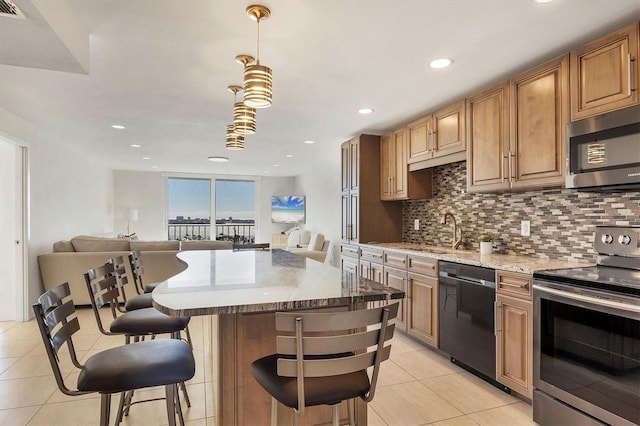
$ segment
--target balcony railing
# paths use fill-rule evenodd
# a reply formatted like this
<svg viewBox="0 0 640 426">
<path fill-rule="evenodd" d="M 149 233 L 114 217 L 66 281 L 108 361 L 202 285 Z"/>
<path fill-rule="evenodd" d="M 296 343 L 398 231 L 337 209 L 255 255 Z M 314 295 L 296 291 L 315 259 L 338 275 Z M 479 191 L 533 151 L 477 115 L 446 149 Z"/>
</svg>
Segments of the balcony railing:
<svg viewBox="0 0 640 426">
<path fill-rule="evenodd" d="M 212 239 L 211 230 L 211 225 L 205 224 L 168 224 L 168 240 L 221 240 L 245 243 L 255 243 L 255 224 L 237 224 L 229 223 L 227 224 L 215 224 L 216 231 Z"/>
</svg>

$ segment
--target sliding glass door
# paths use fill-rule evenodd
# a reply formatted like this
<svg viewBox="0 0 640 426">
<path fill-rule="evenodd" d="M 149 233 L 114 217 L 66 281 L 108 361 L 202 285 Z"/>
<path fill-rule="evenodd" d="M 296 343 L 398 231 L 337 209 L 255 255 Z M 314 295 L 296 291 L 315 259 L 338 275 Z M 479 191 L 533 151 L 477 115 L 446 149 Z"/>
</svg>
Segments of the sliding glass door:
<svg viewBox="0 0 640 426">
<path fill-rule="evenodd" d="M 208 178 L 177 178 L 169 177 L 168 182 L 167 200 L 168 240 L 227 240 L 239 243 L 255 243 L 256 227 L 256 182 L 252 180 L 243 180 Z M 212 222 L 212 217 L 216 219 Z"/>
</svg>

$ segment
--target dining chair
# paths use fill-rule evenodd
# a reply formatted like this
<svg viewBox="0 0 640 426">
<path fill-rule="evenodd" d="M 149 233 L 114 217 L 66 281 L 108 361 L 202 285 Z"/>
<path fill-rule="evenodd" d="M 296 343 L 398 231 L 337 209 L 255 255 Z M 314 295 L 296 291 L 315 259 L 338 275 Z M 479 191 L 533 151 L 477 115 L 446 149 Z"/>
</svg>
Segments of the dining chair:
<svg viewBox="0 0 640 426">
<path fill-rule="evenodd" d="M 294 334 L 276 336 L 276 353 L 253 361 L 251 368 L 253 377 L 272 396 L 271 425 L 275 426 L 278 421 L 278 402 L 294 410 L 294 426 L 307 407 L 319 405 L 328 405 L 332 407 L 333 426 L 339 424 L 339 404 L 346 399 L 348 406 L 349 424 L 353 426 L 353 399 L 358 397 L 369 403 L 374 397 L 381 362 L 389 358 L 391 346 L 384 344 L 394 336 L 395 324 L 388 322 L 397 316 L 398 302 L 381 307 L 344 312 L 279 312 L 275 314 L 275 326 L 278 331 Z M 372 366 L 371 377 L 366 370 Z"/>
<path fill-rule="evenodd" d="M 134 343 L 105 350 L 90 356 L 83 364 L 79 362 L 73 343 L 72 336 L 81 329 L 75 310 L 68 283 L 64 283 L 41 295 L 33 306 L 34 313 L 53 373 L 58 387 L 63 394 L 72 396 L 96 393 L 101 394 L 100 425 L 108 426 L 110 415 L 111 395 L 121 393 L 121 401 L 117 418 L 122 419 L 124 393 L 131 390 L 160 386 L 164 386 L 168 424 L 172 426 L 176 424 L 176 413 L 181 424 L 185 424 L 178 397 L 177 385 L 193 378 L 195 371 L 195 363 L 192 351 L 185 342 L 175 339 L 160 339 Z M 62 371 L 60 365 L 60 356 L 65 352 L 70 356 L 72 364 L 79 372 L 75 388 L 67 386 L 64 379 L 69 377 L 69 371 Z"/>
</svg>

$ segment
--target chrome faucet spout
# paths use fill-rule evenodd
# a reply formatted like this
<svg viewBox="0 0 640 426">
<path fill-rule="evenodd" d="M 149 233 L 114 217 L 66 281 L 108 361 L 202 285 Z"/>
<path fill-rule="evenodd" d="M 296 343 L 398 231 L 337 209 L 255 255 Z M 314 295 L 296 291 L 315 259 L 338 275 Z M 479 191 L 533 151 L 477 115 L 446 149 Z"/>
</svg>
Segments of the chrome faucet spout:
<svg viewBox="0 0 640 426">
<path fill-rule="evenodd" d="M 456 222 L 454 215 L 450 212 L 446 212 L 443 216 L 441 220 L 441 224 L 447 224 L 447 218 L 450 217 L 453 223 L 452 247 L 452 249 L 457 250 L 461 244 L 462 240 L 462 232 L 460 229 L 460 235 L 458 238 L 458 230 Z"/>
</svg>

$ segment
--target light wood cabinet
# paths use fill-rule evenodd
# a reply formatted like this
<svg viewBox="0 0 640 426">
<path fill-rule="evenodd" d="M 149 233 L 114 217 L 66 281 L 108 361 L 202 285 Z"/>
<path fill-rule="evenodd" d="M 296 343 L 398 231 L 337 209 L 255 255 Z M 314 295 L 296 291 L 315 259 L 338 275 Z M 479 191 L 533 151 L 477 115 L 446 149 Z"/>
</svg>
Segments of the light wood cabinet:
<svg viewBox="0 0 640 426">
<path fill-rule="evenodd" d="M 449 162 L 461 161 L 465 159 L 464 151 L 466 150 L 466 132 L 465 101 L 461 100 L 433 113 L 420 118 L 407 125 L 408 149 L 408 162 L 412 171 L 421 168 L 431 167 Z M 454 154 L 461 154 L 454 157 L 449 157 Z M 441 157 L 448 157 L 443 161 Z"/>
<path fill-rule="evenodd" d="M 382 136 L 380 141 L 381 147 L 380 160 L 381 176 L 381 180 L 380 184 L 382 200 L 408 199 L 407 182 L 407 167 L 405 135 L 404 128 Z"/>
<path fill-rule="evenodd" d="M 543 186 L 560 186 L 564 184 L 565 166 L 565 129 L 569 119 L 569 98 L 568 57 L 565 55 L 517 76 L 510 81 L 510 108 L 511 112 L 509 149 L 507 163 L 508 177 L 511 188 L 527 188 Z"/>
<path fill-rule="evenodd" d="M 467 128 L 468 146 L 467 150 L 468 188 L 469 192 L 486 192 L 549 186 L 560 186 L 564 183 L 565 165 L 565 128 L 569 118 L 568 77 L 568 58 L 563 56 L 521 74 L 508 81 L 470 97 L 467 101 Z"/>
<path fill-rule="evenodd" d="M 407 323 L 407 332 L 421 341 L 433 347 L 438 348 L 438 297 L 439 291 L 437 271 L 437 260 L 420 256 L 408 255 L 408 292 L 410 296 L 408 300 L 409 305 Z"/>
<path fill-rule="evenodd" d="M 381 161 L 380 165 L 381 175 L 381 180 L 380 184 L 381 192 L 380 196 L 382 200 L 388 201 L 393 200 L 420 199 L 432 198 L 432 170 L 430 169 L 408 172 L 406 133 L 404 128 L 382 136 L 381 139 Z"/>
<path fill-rule="evenodd" d="M 508 82 L 503 82 L 468 98 L 466 106 L 467 119 L 466 123 L 468 148 L 467 146 L 468 190 L 472 192 L 504 190 L 509 188 L 504 160 L 508 153 L 509 117 L 509 109 Z"/>
<path fill-rule="evenodd" d="M 639 42 L 638 21 L 608 35 L 572 51 L 570 54 L 571 60 L 571 117 L 572 121 L 639 104 L 638 88 L 640 81 L 638 70 Z"/>
<path fill-rule="evenodd" d="M 361 135 L 341 145 L 341 241 L 348 243 L 369 242 L 371 241 L 382 242 L 401 241 L 402 235 L 402 206 L 395 203 L 385 203 L 380 200 L 380 168 L 373 165 L 380 165 L 380 137 L 371 135 Z"/>
<path fill-rule="evenodd" d="M 384 284 L 391 287 L 404 291 L 407 296 L 398 303 L 400 303 L 398 313 L 396 320 L 396 329 L 406 331 L 407 311 L 409 293 L 407 289 L 407 273 L 406 269 L 401 269 L 385 266 L 383 266 L 383 272 Z"/>
<path fill-rule="evenodd" d="M 533 346 L 533 305 L 531 299 L 531 285 L 532 279 L 531 275 L 501 271 L 497 271 L 496 318 L 496 380 L 527 398 L 532 398 Z"/>
</svg>

